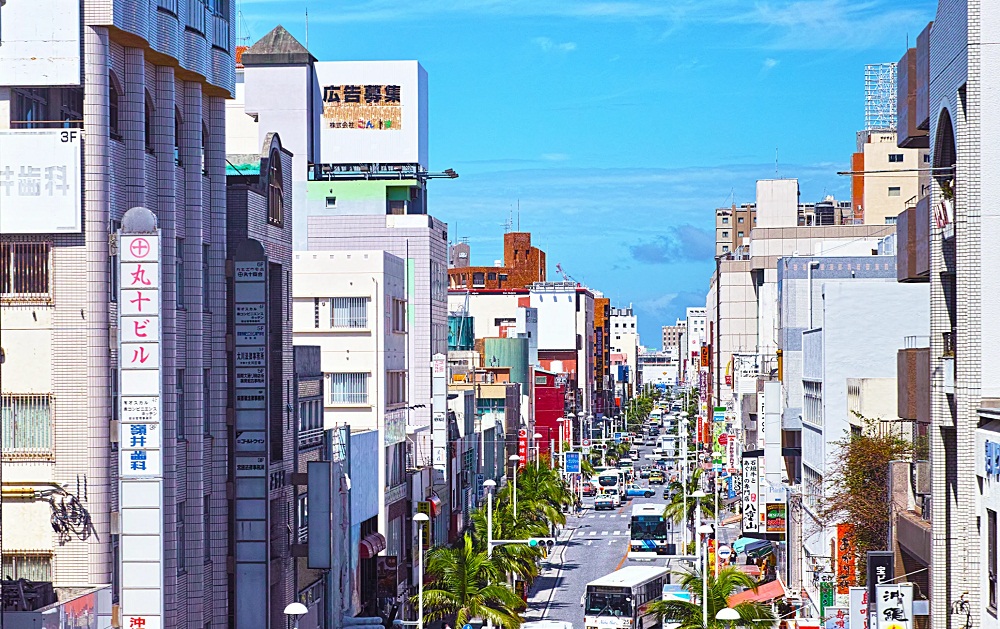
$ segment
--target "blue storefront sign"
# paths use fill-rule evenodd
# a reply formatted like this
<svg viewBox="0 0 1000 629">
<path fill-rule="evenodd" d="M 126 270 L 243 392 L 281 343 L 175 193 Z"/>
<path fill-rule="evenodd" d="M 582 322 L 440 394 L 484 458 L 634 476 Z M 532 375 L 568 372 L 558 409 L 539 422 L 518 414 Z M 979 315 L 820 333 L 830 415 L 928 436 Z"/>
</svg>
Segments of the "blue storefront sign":
<svg viewBox="0 0 1000 629">
<path fill-rule="evenodd" d="M 570 452 L 565 454 L 565 471 L 568 473 L 581 473 L 580 453 L 576 452 Z"/>
</svg>

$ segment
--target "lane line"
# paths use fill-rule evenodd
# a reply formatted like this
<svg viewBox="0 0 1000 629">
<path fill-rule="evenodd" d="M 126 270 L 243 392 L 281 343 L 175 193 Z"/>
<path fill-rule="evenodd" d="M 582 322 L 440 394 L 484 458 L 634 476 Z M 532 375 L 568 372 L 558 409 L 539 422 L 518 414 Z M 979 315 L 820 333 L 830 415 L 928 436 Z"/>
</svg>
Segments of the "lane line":
<svg viewBox="0 0 1000 629">
<path fill-rule="evenodd" d="M 565 553 L 570 541 L 575 533 L 577 529 L 575 528 L 570 530 L 570 534 L 562 545 L 561 549 L 559 562 L 555 577 L 554 583 L 558 583 L 561 576 Z M 548 598 L 542 611 L 541 619 L 544 619 L 548 612 L 556 587 L 552 587 Z"/>
</svg>

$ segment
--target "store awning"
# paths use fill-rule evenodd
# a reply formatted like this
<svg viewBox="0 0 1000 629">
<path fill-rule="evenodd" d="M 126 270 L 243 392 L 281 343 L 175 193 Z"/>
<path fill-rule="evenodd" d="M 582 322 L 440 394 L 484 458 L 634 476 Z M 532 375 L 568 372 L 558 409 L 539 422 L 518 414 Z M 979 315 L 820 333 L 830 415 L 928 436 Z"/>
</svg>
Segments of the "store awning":
<svg viewBox="0 0 1000 629">
<path fill-rule="evenodd" d="M 743 602 L 751 601 L 762 602 L 768 602 L 776 599 L 786 597 L 786 592 L 784 586 L 779 580 L 776 580 L 760 585 L 756 593 L 752 590 L 747 590 L 733 595 L 729 597 L 728 602 L 729 606 L 733 607 Z"/>
<path fill-rule="evenodd" d="M 430 504 L 431 513 L 429 514 L 433 517 L 440 515 L 442 502 L 439 496 L 432 494 L 428 497 L 428 501 Z"/>
<path fill-rule="evenodd" d="M 761 575 L 761 571 L 759 567 L 755 565 L 740 565 L 736 567 L 743 573 L 756 578 Z"/>
<path fill-rule="evenodd" d="M 387 548 L 386 538 L 381 533 L 375 532 L 367 536 L 361 540 L 359 548 L 359 555 L 361 559 L 369 559 L 375 557 L 378 553 Z"/>
</svg>

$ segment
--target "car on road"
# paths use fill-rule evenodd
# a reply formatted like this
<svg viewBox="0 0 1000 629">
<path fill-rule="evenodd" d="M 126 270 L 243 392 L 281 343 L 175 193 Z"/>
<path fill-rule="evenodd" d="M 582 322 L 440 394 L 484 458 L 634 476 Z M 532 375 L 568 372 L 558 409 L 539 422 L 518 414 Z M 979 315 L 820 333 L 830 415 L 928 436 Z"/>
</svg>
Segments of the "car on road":
<svg viewBox="0 0 1000 629">
<path fill-rule="evenodd" d="M 645 467 L 640 468 L 639 475 L 640 478 L 645 479 L 649 477 L 651 472 L 650 473 L 650 468 L 647 466 L 643 466 Z"/>
<path fill-rule="evenodd" d="M 670 486 L 663 486 L 662 496 L 664 500 L 668 500 L 672 499 L 673 494 L 671 490 Z"/>
<path fill-rule="evenodd" d="M 649 485 L 657 484 L 661 485 L 665 483 L 665 477 L 664 473 L 660 470 L 653 470 L 648 473 Z"/>
<path fill-rule="evenodd" d="M 626 486 L 626 495 L 629 497 L 633 497 L 638 496 L 650 498 L 655 494 L 652 489 L 648 487 L 643 487 L 637 484 L 631 484 Z"/>
<path fill-rule="evenodd" d="M 588 497 L 596 495 L 596 488 L 592 482 L 585 482 L 582 486 L 582 495 Z"/>
<path fill-rule="evenodd" d="M 607 494 L 600 494 L 595 497 L 594 506 L 595 511 L 604 509 L 613 510 L 615 507 L 615 503 L 614 496 Z"/>
</svg>

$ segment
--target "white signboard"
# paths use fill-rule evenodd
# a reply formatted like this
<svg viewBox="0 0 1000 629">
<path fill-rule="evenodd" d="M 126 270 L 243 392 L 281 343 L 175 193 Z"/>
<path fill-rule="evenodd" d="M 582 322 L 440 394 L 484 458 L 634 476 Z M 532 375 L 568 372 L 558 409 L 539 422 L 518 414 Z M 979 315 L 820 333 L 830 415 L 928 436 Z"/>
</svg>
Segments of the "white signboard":
<svg viewBox="0 0 1000 629">
<path fill-rule="evenodd" d="M 119 321 L 118 361 L 120 369 L 119 422 L 119 502 L 121 517 L 121 553 L 120 557 L 122 626 L 162 627 L 162 604 L 163 543 L 162 534 L 163 509 L 162 480 L 163 475 L 161 405 L 160 299 L 159 280 L 160 246 L 159 233 L 127 234 L 119 232 Z M 76 214 L 79 219 L 79 193 L 77 189 Z M 135 578 L 139 574 L 152 578 Z"/>
<path fill-rule="evenodd" d="M 81 84 L 81 41 L 80 0 L 6 0 L 0 9 L 0 85 L 33 86 L 72 86 Z"/>
<path fill-rule="evenodd" d="M 13 130 L 0 130 L 0 233 L 9 234 L 80 233 L 82 228 L 81 211 L 82 184 L 81 157 L 82 133 L 81 129 L 17 129 Z M 10 0 L 23 5 L 27 0 Z M 3 14 L 4 24 L 8 24 L 7 14 Z M 0 59 L 0 75 L 4 63 Z"/>
<path fill-rule="evenodd" d="M 854 629 L 869 629 L 869 612 L 868 587 L 851 587 L 849 591 L 850 626 Z"/>
<path fill-rule="evenodd" d="M 759 504 L 760 478 L 759 457 L 743 457 L 742 462 L 742 499 L 743 513 L 742 520 L 744 533 L 750 532 L 755 533 L 760 531 Z"/>
<path fill-rule="evenodd" d="M 876 584 L 876 629 L 913 629 L 913 584 Z"/>
<path fill-rule="evenodd" d="M 319 83 L 320 137 L 320 163 L 334 163 L 418 164 L 427 167 L 427 73 L 416 61 L 339 61 L 314 63 L 314 70 Z"/>
</svg>

